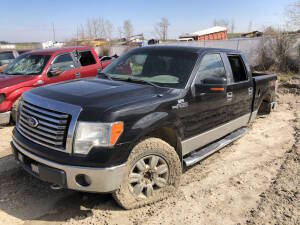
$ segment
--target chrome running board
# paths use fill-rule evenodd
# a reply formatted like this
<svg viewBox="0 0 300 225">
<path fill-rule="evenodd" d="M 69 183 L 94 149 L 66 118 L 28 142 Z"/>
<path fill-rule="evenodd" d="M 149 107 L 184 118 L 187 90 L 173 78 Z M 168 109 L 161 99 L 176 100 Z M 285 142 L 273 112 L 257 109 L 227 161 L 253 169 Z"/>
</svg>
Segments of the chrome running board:
<svg viewBox="0 0 300 225">
<path fill-rule="evenodd" d="M 208 145 L 206 147 L 202 148 L 186 157 L 187 158 L 183 158 L 183 159 L 185 166 L 189 166 L 193 165 L 198 162 L 212 154 L 217 151 L 221 149 L 234 141 L 240 138 L 246 134 L 249 128 L 243 127 L 231 133 L 218 141 Z"/>
</svg>

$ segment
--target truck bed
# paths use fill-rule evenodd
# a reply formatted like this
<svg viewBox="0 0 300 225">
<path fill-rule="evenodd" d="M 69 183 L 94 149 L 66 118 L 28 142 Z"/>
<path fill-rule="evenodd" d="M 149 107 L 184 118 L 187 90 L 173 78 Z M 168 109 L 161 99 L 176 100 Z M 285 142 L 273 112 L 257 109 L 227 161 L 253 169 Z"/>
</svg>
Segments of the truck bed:
<svg viewBox="0 0 300 225">
<path fill-rule="evenodd" d="M 253 106 L 252 111 L 257 111 L 263 101 L 268 102 L 274 102 L 275 96 L 275 85 L 277 78 L 276 74 L 271 74 L 259 72 L 253 72 L 252 75 L 254 83 L 254 91 Z"/>
</svg>

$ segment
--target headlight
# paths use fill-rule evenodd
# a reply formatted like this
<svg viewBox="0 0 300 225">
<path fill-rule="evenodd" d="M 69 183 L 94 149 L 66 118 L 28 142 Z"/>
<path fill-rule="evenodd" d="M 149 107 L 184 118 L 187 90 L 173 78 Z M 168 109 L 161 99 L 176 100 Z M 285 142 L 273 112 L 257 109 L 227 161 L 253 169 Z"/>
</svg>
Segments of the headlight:
<svg viewBox="0 0 300 225">
<path fill-rule="evenodd" d="M 0 94 L 0 104 L 4 101 L 5 97 L 5 95 L 4 94 Z"/>
<path fill-rule="evenodd" d="M 114 146 L 119 138 L 123 131 L 123 122 L 105 123 L 97 123 L 83 122 L 79 122 L 76 131 L 74 146 L 74 153 L 79 154 L 88 154 L 91 148 L 95 146 L 109 147 Z"/>
</svg>

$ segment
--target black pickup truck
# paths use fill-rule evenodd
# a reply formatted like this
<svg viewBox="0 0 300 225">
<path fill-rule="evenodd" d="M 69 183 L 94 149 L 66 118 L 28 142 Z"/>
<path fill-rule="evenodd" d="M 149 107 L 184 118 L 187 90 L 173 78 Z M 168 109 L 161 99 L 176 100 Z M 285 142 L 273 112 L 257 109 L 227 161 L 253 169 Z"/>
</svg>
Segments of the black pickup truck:
<svg viewBox="0 0 300 225">
<path fill-rule="evenodd" d="M 237 51 L 221 49 L 169 46 L 155 46 L 134 49 L 117 59 L 99 74 L 98 78 L 72 81 L 62 84 L 55 84 L 35 89 L 24 94 L 18 106 L 17 122 L 13 134 L 12 148 L 16 158 L 26 171 L 42 180 L 52 183 L 54 188 L 67 188 L 81 191 L 105 193 L 111 192 L 118 203 L 126 209 L 138 207 L 164 198 L 178 186 L 183 168 L 194 164 L 245 134 L 248 124 L 253 121 L 258 114 L 268 114 L 274 106 L 276 75 L 252 73 L 244 55 Z"/>
</svg>

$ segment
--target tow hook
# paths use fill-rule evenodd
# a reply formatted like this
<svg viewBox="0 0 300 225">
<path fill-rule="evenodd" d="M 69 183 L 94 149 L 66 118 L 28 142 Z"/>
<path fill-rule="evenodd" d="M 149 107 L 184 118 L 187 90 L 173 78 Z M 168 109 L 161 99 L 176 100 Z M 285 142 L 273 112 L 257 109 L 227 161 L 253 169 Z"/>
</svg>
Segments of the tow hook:
<svg viewBox="0 0 300 225">
<path fill-rule="evenodd" d="M 57 184 L 53 184 L 49 187 L 53 190 L 59 190 L 63 188 L 63 187 Z"/>
</svg>

